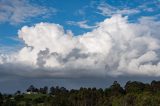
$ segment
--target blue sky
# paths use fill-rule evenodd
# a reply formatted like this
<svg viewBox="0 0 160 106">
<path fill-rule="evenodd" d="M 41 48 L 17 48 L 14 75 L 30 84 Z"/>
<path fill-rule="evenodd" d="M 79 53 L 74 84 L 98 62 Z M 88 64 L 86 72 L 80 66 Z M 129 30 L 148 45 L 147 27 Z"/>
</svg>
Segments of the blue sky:
<svg viewBox="0 0 160 106">
<path fill-rule="evenodd" d="M 53 84 L 65 86 L 69 88 L 77 88 L 81 86 L 91 86 L 104 87 L 105 80 L 109 85 L 115 79 L 123 83 L 128 80 L 135 80 L 136 78 L 142 81 L 149 81 L 153 79 L 159 79 L 160 74 L 159 69 L 160 71 L 160 35 L 159 37 L 160 29 L 160 0 L 0 0 L 0 85 L 5 85 L 0 88 L 3 92 L 9 92 L 18 88 L 23 89 L 33 83 L 38 86 L 40 86 L 39 79 L 44 84 L 50 85 Z M 15 89 L 8 89 L 13 87 Z"/>
<path fill-rule="evenodd" d="M 61 25 L 66 29 L 72 30 L 75 35 L 78 35 L 91 30 L 93 29 L 89 28 L 81 28 L 77 25 L 73 25 L 67 24 L 68 21 L 72 21 L 76 22 L 85 21 L 87 25 L 93 26 L 97 23 L 103 21 L 106 17 L 110 17 L 110 15 L 115 13 L 113 11 L 127 9 L 134 12 L 134 10 L 138 12 L 133 13 L 123 14 L 128 16 L 131 22 L 136 22 L 139 18 L 139 17 L 148 16 L 152 16 L 150 17 L 156 16 L 159 20 L 159 9 L 160 1 L 156 0 L 103 0 L 72 0 L 68 1 L 64 0 L 33 0 L 21 0 L 23 1 L 15 0 L 1 0 L 0 5 L 4 5 L 9 7 L 1 8 L 0 9 L 0 14 L 5 18 L 7 19 L 1 19 L 0 17 L 0 44 L 2 45 L 9 46 L 13 46 L 21 44 L 22 43 L 14 39 L 8 39 L 11 38 L 17 38 L 17 33 L 18 31 L 21 27 L 26 25 L 31 26 L 37 23 L 42 22 L 56 23 Z M 113 12 L 112 14 L 108 13 L 106 14 L 101 10 L 97 8 L 101 6 L 108 9 Z M 11 11 L 12 10 L 6 9 L 11 7 L 15 8 L 19 5 L 23 5 L 23 6 L 22 8 L 21 6 L 19 11 L 15 10 Z M 35 10 L 36 12 L 32 14 L 32 12 L 30 15 L 30 12 L 24 12 L 24 17 L 23 14 L 23 10 L 28 11 L 27 9 Z M 22 17 L 14 17 L 17 19 L 11 19 L 15 13 L 17 15 L 22 15 Z M 20 2 L 22 3 L 17 4 L 13 2 L 17 1 L 15 2 Z M 106 7 L 109 6 L 111 7 Z"/>
</svg>

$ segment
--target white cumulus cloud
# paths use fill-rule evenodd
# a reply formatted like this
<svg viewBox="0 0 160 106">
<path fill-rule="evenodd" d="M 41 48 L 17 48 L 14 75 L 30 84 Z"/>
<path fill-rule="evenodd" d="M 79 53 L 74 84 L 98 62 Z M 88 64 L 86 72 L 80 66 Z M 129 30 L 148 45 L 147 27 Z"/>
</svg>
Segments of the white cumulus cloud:
<svg viewBox="0 0 160 106">
<path fill-rule="evenodd" d="M 114 15 L 110 18 L 108 18 L 98 24 L 97 28 L 95 28 L 90 32 L 85 33 L 81 35 L 76 36 L 69 30 L 65 31 L 62 26 L 58 24 L 48 23 L 40 23 L 35 25 L 31 27 L 25 26 L 21 28 L 18 32 L 18 36 L 25 43 L 25 47 L 13 54 L 8 55 L 2 54 L 0 56 L 0 72 L 5 74 L 12 75 L 24 76 L 35 77 L 74 77 L 91 76 L 95 76 L 104 77 L 108 75 L 114 76 L 125 75 L 139 75 L 156 76 L 160 76 L 160 60 L 159 62 L 160 55 L 159 51 L 160 47 L 159 30 L 160 22 L 150 19 L 143 18 L 137 23 L 128 23 L 127 17 L 123 17 L 120 15 Z"/>
</svg>

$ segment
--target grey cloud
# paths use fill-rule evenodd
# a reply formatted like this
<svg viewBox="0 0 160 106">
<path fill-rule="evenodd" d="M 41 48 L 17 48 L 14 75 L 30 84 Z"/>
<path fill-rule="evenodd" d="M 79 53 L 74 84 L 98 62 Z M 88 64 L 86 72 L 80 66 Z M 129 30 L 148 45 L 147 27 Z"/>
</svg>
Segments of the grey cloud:
<svg viewBox="0 0 160 106">
<path fill-rule="evenodd" d="M 45 48 L 47 49 L 43 51 L 42 50 L 38 53 L 37 64 L 38 66 L 43 67 L 44 64 L 46 63 L 45 60 L 48 56 L 49 54 L 49 49 Z"/>
<path fill-rule="evenodd" d="M 63 60 L 64 63 L 68 61 L 70 60 L 68 59 L 74 58 L 75 60 L 81 58 L 86 58 L 90 55 L 88 54 L 79 53 L 81 52 L 81 50 L 76 48 L 72 50 Z"/>
</svg>

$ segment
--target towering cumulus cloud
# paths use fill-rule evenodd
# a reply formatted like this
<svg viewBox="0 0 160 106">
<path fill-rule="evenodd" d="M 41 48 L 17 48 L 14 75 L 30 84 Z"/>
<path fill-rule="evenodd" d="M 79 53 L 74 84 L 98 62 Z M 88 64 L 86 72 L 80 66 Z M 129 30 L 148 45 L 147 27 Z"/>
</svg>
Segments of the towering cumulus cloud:
<svg viewBox="0 0 160 106">
<path fill-rule="evenodd" d="M 91 76 L 95 76 L 104 77 L 108 75 L 114 76 L 125 75 L 141 75 L 156 76 L 160 76 L 160 55 L 159 51 L 160 47 L 159 35 L 160 31 L 160 22 L 154 21 L 153 19 L 141 18 L 138 23 L 129 23 L 127 17 L 123 17 L 120 15 L 115 15 L 99 23 L 97 27 L 90 32 L 85 33 L 77 36 L 73 35 L 71 31 L 64 31 L 63 27 L 57 24 L 43 23 L 36 24 L 35 26 L 30 27 L 26 26 L 22 27 L 22 29 L 18 31 L 18 37 L 24 41 L 25 45 L 18 53 L 7 55 L 1 54 L 0 61 L 0 72 L 6 74 L 10 74 L 22 76 L 45 77 L 74 77 Z"/>
</svg>

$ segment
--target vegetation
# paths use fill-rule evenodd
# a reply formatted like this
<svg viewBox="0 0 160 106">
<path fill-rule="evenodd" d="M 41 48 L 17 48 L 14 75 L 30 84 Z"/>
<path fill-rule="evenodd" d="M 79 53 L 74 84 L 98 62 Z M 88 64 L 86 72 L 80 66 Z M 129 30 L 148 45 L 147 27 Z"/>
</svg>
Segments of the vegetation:
<svg viewBox="0 0 160 106">
<path fill-rule="evenodd" d="M 57 87 L 59 86 L 49 88 L 48 90 L 48 87 L 41 88 L 37 88 L 32 85 L 26 90 L 26 93 L 22 93 L 18 91 L 14 94 L 11 95 L 7 94 L 1 94 L 0 92 L 0 106 L 160 106 L 160 81 L 152 81 L 151 84 L 145 84 L 141 82 L 135 81 L 128 81 L 123 88 L 116 80 L 110 87 L 104 89 L 98 88 L 100 89 L 94 88 L 82 88 L 82 87 L 78 90 L 73 89 L 69 90 L 63 87 Z"/>
</svg>

